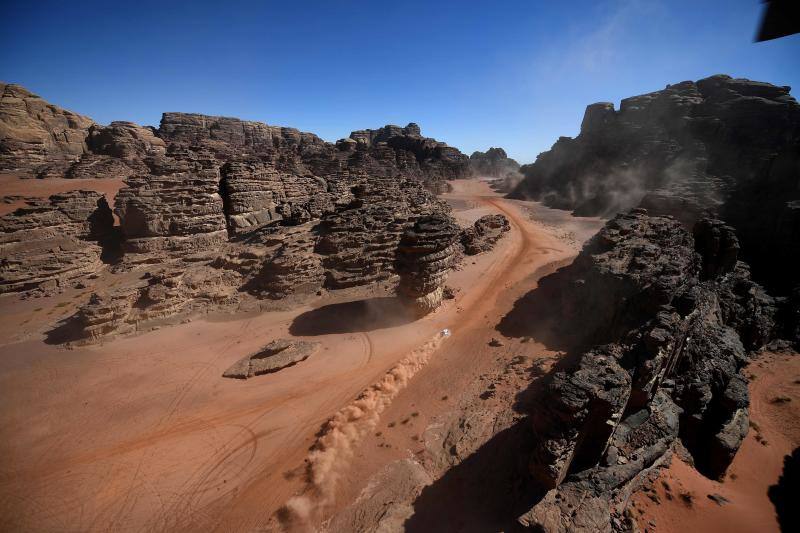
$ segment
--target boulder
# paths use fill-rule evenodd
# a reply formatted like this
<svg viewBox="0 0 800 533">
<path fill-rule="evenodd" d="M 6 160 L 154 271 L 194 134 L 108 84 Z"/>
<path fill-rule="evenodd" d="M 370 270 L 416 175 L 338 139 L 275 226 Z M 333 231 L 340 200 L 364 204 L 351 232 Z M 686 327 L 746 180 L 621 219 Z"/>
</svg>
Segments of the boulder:
<svg viewBox="0 0 800 533">
<path fill-rule="evenodd" d="M 461 232 L 460 240 L 466 255 L 475 255 L 489 251 L 493 248 L 496 243 L 504 234 L 510 230 L 510 225 L 508 220 L 503 214 L 494 214 L 480 217 L 472 226 L 465 229 Z"/>
<path fill-rule="evenodd" d="M 272 341 L 257 352 L 238 361 L 223 373 L 223 377 L 245 379 L 264 374 L 275 372 L 303 361 L 316 352 L 320 348 L 320 343 L 296 340 L 278 339 Z"/>
</svg>

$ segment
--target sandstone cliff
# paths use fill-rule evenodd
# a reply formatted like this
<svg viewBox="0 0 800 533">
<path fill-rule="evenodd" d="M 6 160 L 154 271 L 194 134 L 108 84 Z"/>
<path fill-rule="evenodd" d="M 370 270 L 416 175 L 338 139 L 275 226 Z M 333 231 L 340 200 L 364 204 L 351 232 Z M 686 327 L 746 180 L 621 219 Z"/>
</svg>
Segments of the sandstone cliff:
<svg viewBox="0 0 800 533">
<path fill-rule="evenodd" d="M 423 137 L 417 124 L 358 131 L 334 144 L 295 129 L 231 118 L 182 113 L 165 113 L 157 130 L 122 121 L 103 126 L 51 105 L 17 86 L 4 85 L 0 117 L 0 153 L 3 169 L 40 177 L 90 178 L 123 177 L 127 186 L 118 191 L 114 210 L 121 223 L 116 231 L 107 202 L 98 195 L 85 193 L 57 196 L 10 214 L 0 221 L 4 252 L 0 285 L 5 292 L 42 288 L 51 291 L 104 268 L 103 258 L 121 249 L 109 269 L 142 274 L 108 292 L 100 291 L 71 319 L 79 337 L 91 341 L 111 334 L 130 332 L 160 320 L 221 307 L 239 307 L 252 298 L 274 300 L 311 295 L 323 289 L 339 289 L 381 282 L 398 283 L 398 264 L 418 272 L 413 298 L 431 298 L 427 311 L 439 304 L 442 283 L 453 261 L 437 260 L 433 272 L 428 253 L 398 261 L 401 238 L 424 220 L 439 220 L 437 237 L 427 244 L 434 252 L 453 251 L 458 230 L 453 229 L 447 206 L 432 194 L 445 188 L 445 180 L 467 175 L 468 159 L 459 151 L 433 139 Z M 91 221 L 92 232 L 80 229 Z"/>
<path fill-rule="evenodd" d="M 63 109 L 49 103 L 19 85 L 0 83 L 0 170 L 28 173 L 34 176 L 45 176 L 62 173 L 82 155 L 88 151 L 86 141 L 89 129 L 95 123 L 87 117 Z"/>
</svg>

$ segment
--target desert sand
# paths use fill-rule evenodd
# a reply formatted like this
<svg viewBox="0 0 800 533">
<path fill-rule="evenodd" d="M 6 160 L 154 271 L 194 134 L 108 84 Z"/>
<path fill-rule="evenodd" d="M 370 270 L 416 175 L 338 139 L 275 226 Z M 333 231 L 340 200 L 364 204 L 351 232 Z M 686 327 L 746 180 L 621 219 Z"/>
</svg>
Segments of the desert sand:
<svg viewBox="0 0 800 533">
<path fill-rule="evenodd" d="M 2 468 L 0 526 L 5 530 L 251 530 L 275 524 L 273 514 L 292 496 L 304 490 L 304 461 L 321 425 L 406 355 L 447 327 L 453 333 L 380 419 L 387 423 L 408 411 L 418 411 L 415 423 L 389 434 L 392 448 L 377 448 L 368 440 L 359 444 L 356 461 L 337 491 L 336 503 L 346 502 L 372 468 L 408 452 L 410 435 L 447 404 L 441 397 L 457 397 L 459 389 L 477 378 L 490 360 L 487 344 L 502 313 L 539 278 L 576 254 L 579 242 L 553 230 L 552 222 L 532 222 L 527 204 L 499 198 L 483 181 L 454 181 L 455 191 L 447 195 L 461 224 L 488 213 L 503 213 L 511 219 L 512 229 L 493 252 L 476 257 L 448 279 L 457 296 L 435 313 L 417 322 L 397 312 L 388 294 L 326 295 L 299 309 L 222 317 L 211 316 L 90 347 L 63 348 L 47 344 L 45 333 L 89 294 L 73 289 L 58 296 L 21 301 L 14 295 L 0 298 L 4 344 L 0 348 L 0 395 L 6 407 L 0 415 L 3 433 L 15 437 L 1 439 Z M 277 337 L 309 339 L 323 344 L 319 352 L 301 364 L 244 382 L 224 379 L 221 374 L 233 363 Z M 590 235 L 600 224 L 595 220 L 573 222 L 564 212 L 545 211 L 574 227 L 569 235 Z M 31 182 L 50 193 L 70 184 Z"/>
<path fill-rule="evenodd" d="M 118 190 L 125 186 L 122 180 L 114 178 L 106 179 L 65 179 L 57 178 L 39 179 L 23 178 L 17 175 L 0 173 L 0 197 L 3 201 L 0 205 L 0 216 L 7 214 L 24 205 L 24 197 L 31 197 L 46 198 L 53 194 L 74 190 L 93 190 L 104 194 L 109 204 L 113 208 L 114 199 Z"/>
<path fill-rule="evenodd" d="M 780 493 L 779 479 L 784 471 L 785 461 L 800 444 L 800 403 L 797 398 L 800 387 L 800 358 L 794 353 L 767 353 L 762 354 L 749 366 L 751 403 L 751 418 L 750 431 L 723 479 L 718 482 L 704 477 L 676 455 L 669 468 L 663 471 L 651 491 L 634 496 L 634 511 L 641 530 L 678 532 L 683 531 L 705 531 L 710 533 L 759 532 L 777 532 L 782 530 L 772 497 Z M 796 501 L 796 495 L 784 494 L 790 500 Z M 783 531 L 790 530 L 785 522 Z"/>
</svg>

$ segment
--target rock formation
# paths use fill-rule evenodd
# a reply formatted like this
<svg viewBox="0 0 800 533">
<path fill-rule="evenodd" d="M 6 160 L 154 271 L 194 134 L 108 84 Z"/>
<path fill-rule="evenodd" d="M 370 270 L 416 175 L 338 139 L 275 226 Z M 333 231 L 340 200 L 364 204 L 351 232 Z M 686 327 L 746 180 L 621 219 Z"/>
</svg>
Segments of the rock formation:
<svg viewBox="0 0 800 533">
<path fill-rule="evenodd" d="M 501 148 L 490 147 L 486 152 L 475 151 L 471 154 L 469 161 L 471 173 L 476 176 L 483 177 L 505 178 L 510 173 L 515 173 L 519 170 L 520 166 L 515 160 L 508 157 L 505 151 Z"/>
<path fill-rule="evenodd" d="M 622 522 L 627 498 L 649 471 L 663 462 L 677 438 L 692 455 L 696 468 L 709 477 L 721 477 L 748 431 L 748 382 L 742 370 L 748 361 L 748 350 L 756 350 L 770 340 L 775 328 L 776 302 L 750 279 L 746 265 L 738 261 L 733 231 L 717 220 L 701 220 L 697 225 L 693 237 L 674 218 L 649 216 L 643 208 L 615 217 L 590 241 L 572 265 L 542 280 L 541 287 L 549 298 L 557 294 L 563 306 L 549 307 L 554 325 L 585 333 L 546 386 L 531 417 L 536 442 L 529 466 L 534 479 L 546 492 L 540 501 L 519 519 L 525 525 L 542 527 L 548 531 L 610 531 Z"/>
<path fill-rule="evenodd" d="M 219 306 L 241 306 L 250 298 L 275 300 L 310 295 L 322 290 L 362 286 L 381 281 L 397 283 L 398 248 L 402 235 L 423 217 L 440 216 L 449 221 L 448 208 L 431 193 L 446 189 L 445 180 L 468 174 L 468 158 L 446 144 L 422 136 L 417 124 L 351 132 L 350 137 L 331 144 L 310 133 L 232 118 L 182 113 L 165 113 L 158 129 L 119 121 L 103 127 L 84 117 L 56 108 L 18 86 L 4 85 L 0 113 L 0 164 L 2 169 L 39 177 L 91 178 L 108 177 L 124 178 L 126 185 L 116 196 L 114 211 L 120 222 L 117 239 L 67 231 L 50 231 L 47 238 L 70 242 L 39 240 L 36 247 L 14 244 L 29 241 L 29 233 L 66 224 L 59 199 L 14 213 L 3 219 L 7 256 L 3 263 L 3 290 L 27 290 L 50 280 L 55 284 L 100 269 L 102 246 L 121 247 L 123 254 L 113 266 L 114 272 L 132 272 L 127 282 L 108 292 L 99 292 L 72 318 L 82 340 L 97 340 L 114 333 L 132 331 L 160 321 Z M 419 281 L 414 298 L 428 296 L 426 281 Z M 112 221 L 109 209 L 102 200 L 103 220 Z M 435 269 L 425 273 L 433 280 L 441 273 Z M 450 240 L 450 225 L 440 227 Z M 438 236 L 430 244 L 436 249 Z"/>
<path fill-rule="evenodd" d="M 261 350 L 238 361 L 223 373 L 223 377 L 246 379 L 256 376 L 274 372 L 303 361 L 316 352 L 320 348 L 320 343 L 285 339 L 277 339 L 264 346 Z"/>
<path fill-rule="evenodd" d="M 83 154 L 77 162 L 70 166 L 64 177 L 71 178 L 128 178 L 136 174 L 147 174 L 149 170 L 143 159 L 149 156 L 163 155 L 166 150 L 166 143 L 157 136 L 157 131 L 149 127 L 143 127 L 130 122 L 112 122 L 109 126 L 91 125 L 86 140 L 88 153 Z"/>
<path fill-rule="evenodd" d="M 446 216 L 436 214 L 420 218 L 415 222 L 414 226 L 403 234 L 398 251 L 398 269 L 400 276 L 398 291 L 399 295 L 406 300 L 414 311 L 422 316 L 437 308 L 443 300 L 443 284 L 450 269 L 457 261 L 457 243 L 459 228 Z"/>
<path fill-rule="evenodd" d="M 588 106 L 577 138 L 562 137 L 533 164 L 521 167 L 525 178 L 512 195 L 537 199 L 552 207 L 574 210 L 579 215 L 608 215 L 640 204 L 654 214 L 672 214 L 689 228 L 708 211 L 736 228 L 743 257 L 752 265 L 755 278 L 784 295 L 799 282 L 795 266 L 800 260 L 800 190 L 797 179 L 800 162 L 800 105 L 790 96 L 788 87 L 718 75 L 693 82 L 689 81 L 667 86 L 664 90 L 624 99 L 618 112 L 611 103 L 599 103 Z"/>
<path fill-rule="evenodd" d="M 494 214 L 480 217 L 472 226 L 462 230 L 460 239 L 466 255 L 476 255 L 491 250 L 499 239 L 510 230 L 510 225 L 508 220 L 503 214 Z"/>
<path fill-rule="evenodd" d="M 102 254 L 104 244 L 110 247 L 113 243 L 113 216 L 104 196 L 92 191 L 72 191 L 54 195 L 47 199 L 29 200 L 26 206 L 0 218 L 0 247 L 2 258 L 0 262 L 0 292 L 31 290 L 53 291 L 71 281 L 91 274 L 103 267 Z"/>
<path fill-rule="evenodd" d="M 446 191 L 446 180 L 462 178 L 468 174 L 469 159 L 458 150 L 434 139 L 422 137 L 419 126 L 410 122 L 405 128 L 391 125 L 375 130 L 360 130 L 352 132 L 350 136 L 357 144 L 379 149 L 383 146 L 394 151 L 397 165 L 404 172 L 422 179 L 431 190 L 437 193 Z"/>
<path fill-rule="evenodd" d="M 49 103 L 18 85 L 0 83 L 0 170 L 25 173 L 35 176 L 48 176 L 52 173 L 62 173 L 87 150 L 86 140 L 89 128 L 93 125 L 93 121 L 87 117 L 62 109 Z"/>
</svg>

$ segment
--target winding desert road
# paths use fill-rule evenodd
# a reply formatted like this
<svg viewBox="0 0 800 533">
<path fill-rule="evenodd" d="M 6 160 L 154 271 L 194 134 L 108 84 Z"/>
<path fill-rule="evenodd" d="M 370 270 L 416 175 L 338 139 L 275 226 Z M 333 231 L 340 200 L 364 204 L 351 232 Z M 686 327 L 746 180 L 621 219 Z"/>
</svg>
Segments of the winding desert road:
<svg viewBox="0 0 800 533">
<path fill-rule="evenodd" d="M 520 204 L 497 197 L 483 181 L 456 181 L 454 192 L 445 196 L 454 206 L 454 215 L 464 224 L 486 213 L 503 212 L 513 227 L 493 252 L 465 261 L 465 268 L 452 274 L 448 283 L 457 290 L 457 298 L 429 317 L 412 323 L 395 316 L 385 297 L 354 304 L 334 302 L 323 307 L 257 314 L 228 320 L 200 320 L 93 347 L 62 350 L 36 339 L 0 346 L 0 398 L 5 406 L 0 416 L 3 435 L 0 446 L 0 529 L 48 531 L 161 531 L 194 530 L 247 531 L 265 528 L 276 510 L 300 487 L 307 452 L 323 422 L 377 379 L 402 357 L 447 326 L 454 334 L 397 400 L 398 409 L 423 408 L 446 390 L 454 391 L 480 372 L 485 344 L 501 314 L 535 282 L 532 274 L 572 256 L 576 250 L 544 226 L 531 222 Z M 321 342 L 322 350 L 308 361 L 275 374 L 244 381 L 221 379 L 222 372 L 232 363 L 276 337 L 293 334 Z M 353 321 L 348 313 L 354 309 L 369 316 L 366 322 Z M 314 324 L 327 324 L 315 332 Z"/>
</svg>

